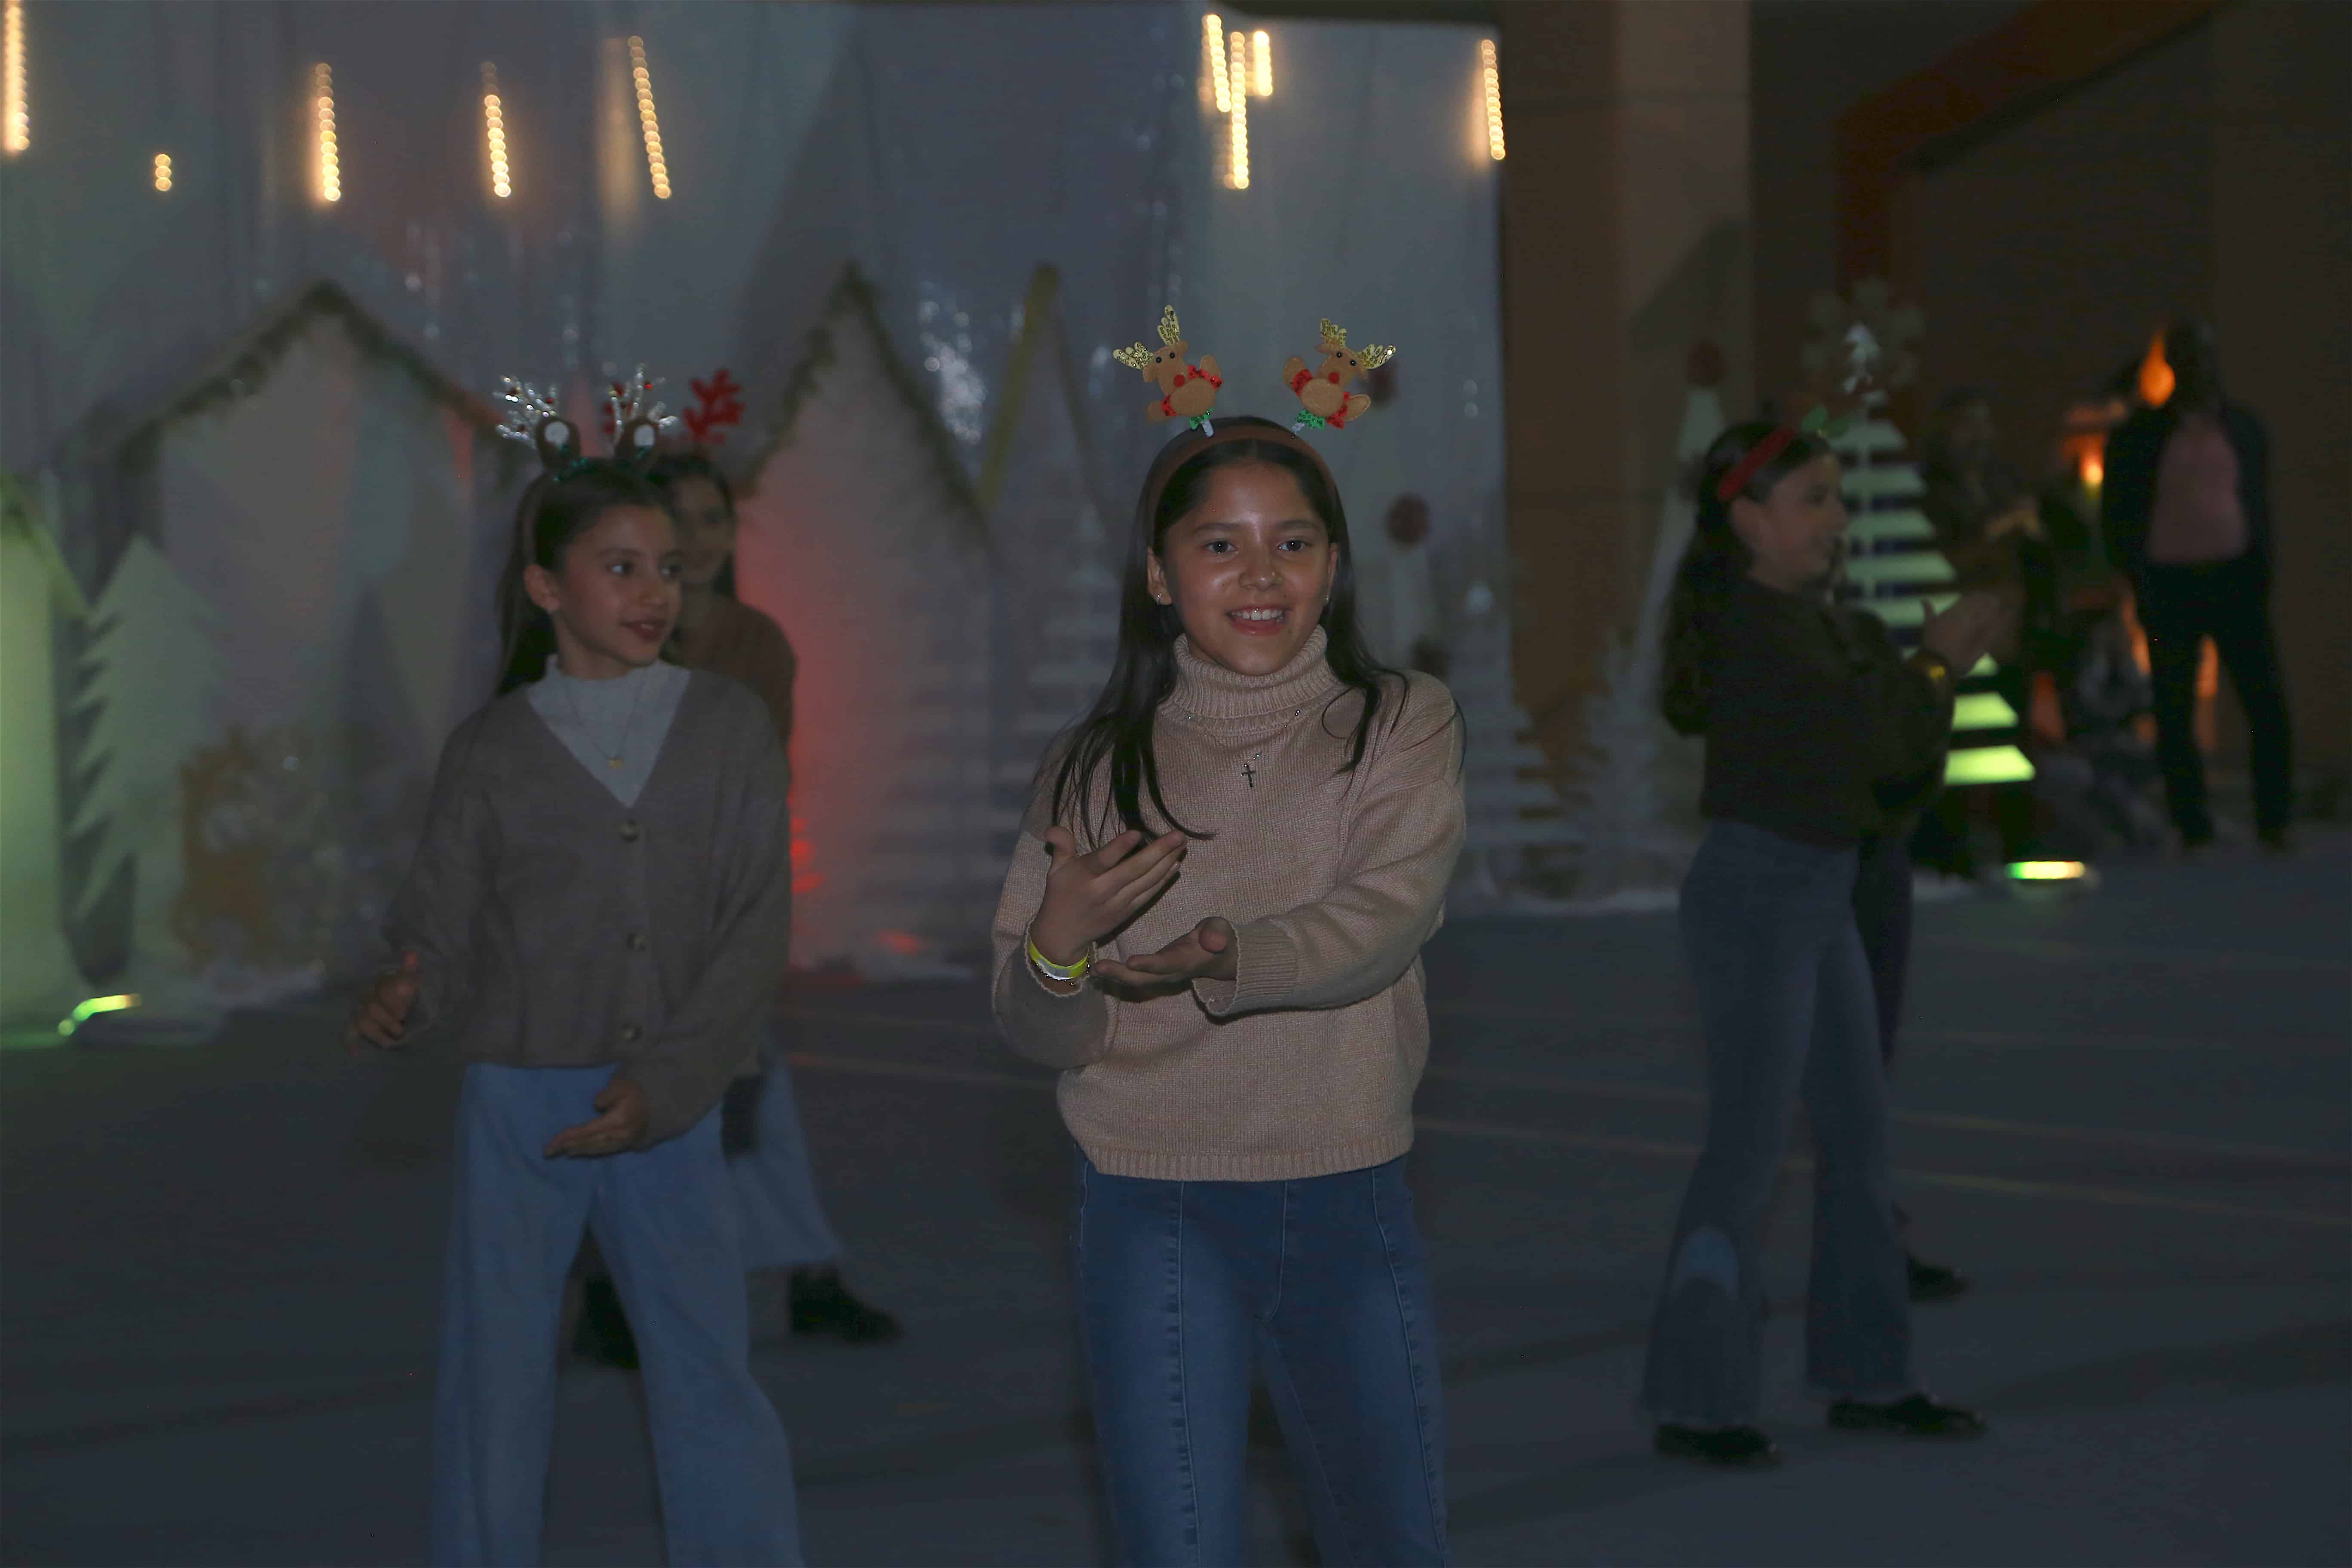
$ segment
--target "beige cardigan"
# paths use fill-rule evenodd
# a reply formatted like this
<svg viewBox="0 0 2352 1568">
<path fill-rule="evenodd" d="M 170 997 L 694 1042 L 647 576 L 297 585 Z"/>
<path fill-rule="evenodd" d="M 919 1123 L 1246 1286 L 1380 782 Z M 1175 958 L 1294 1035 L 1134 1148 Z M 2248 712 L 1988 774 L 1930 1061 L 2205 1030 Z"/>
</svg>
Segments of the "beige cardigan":
<svg viewBox="0 0 2352 1568">
<path fill-rule="evenodd" d="M 1046 990 L 1024 963 L 1025 932 L 1042 900 L 1049 860 L 1040 835 L 1051 820 L 1052 767 L 1046 768 L 1015 851 L 994 925 L 994 1013 L 1015 1051 L 1063 1071 L 1058 1098 L 1066 1124 L 1096 1167 L 1112 1174 L 1173 1180 L 1273 1181 L 1312 1177 L 1376 1165 L 1403 1153 L 1412 1142 L 1412 1100 L 1425 1064 L 1429 1035 L 1420 950 L 1443 920 L 1443 899 L 1462 847 L 1461 731 L 1453 698 L 1437 680 L 1419 674 L 1388 683 L 1361 766 L 1342 773 L 1361 700 L 1330 671 L 1319 627 L 1290 664 L 1267 678 L 1243 678 L 1201 658 L 1180 640 L 1178 689 L 1159 711 L 1154 742 L 1166 803 L 1187 827 L 1214 836 L 1192 844 L 1178 881 L 1104 950 L 1116 956 L 1156 951 L 1214 914 L 1238 929 L 1238 978 L 1144 1002 L 1118 1001 L 1090 982 L 1067 997 Z M 1087 850 L 1118 830 L 1103 826 L 1108 787 L 1099 779 L 1084 822 L 1066 822 Z"/>
</svg>

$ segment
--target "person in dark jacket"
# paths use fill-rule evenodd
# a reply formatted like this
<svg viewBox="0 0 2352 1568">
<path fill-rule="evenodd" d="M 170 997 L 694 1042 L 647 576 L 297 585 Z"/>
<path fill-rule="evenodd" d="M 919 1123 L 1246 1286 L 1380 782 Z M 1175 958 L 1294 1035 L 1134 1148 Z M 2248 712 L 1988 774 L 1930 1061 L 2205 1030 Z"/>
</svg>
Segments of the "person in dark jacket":
<svg viewBox="0 0 2352 1568">
<path fill-rule="evenodd" d="M 1908 1294 L 1889 1180 L 1887 1099 L 1876 995 L 1853 910 L 1860 846 L 1930 795 L 1943 774 L 1957 672 L 1974 668 L 2000 627 L 1999 599 L 1972 592 L 1925 623 L 1919 651 L 1905 658 L 1877 619 L 1826 599 L 1846 524 L 1837 459 L 1823 443 L 1793 428 L 1753 421 L 1729 428 L 1706 451 L 1697 480 L 1696 531 L 1675 581 L 1661 706 L 1675 729 L 1706 739 L 1700 810 L 1710 825 L 1681 891 L 1679 920 L 1700 1003 L 1708 1088 L 1707 1141 L 1685 1195 L 1650 1340 L 1642 1391 L 1660 1454 L 1718 1465 L 1769 1464 L 1779 1450 L 1755 1423 L 1762 1407 L 1762 1228 L 1796 1104 L 1804 1104 L 1815 1148 L 1815 1240 L 1806 1331 L 1808 1382 L 1829 1397 L 1832 1426 L 1924 1437 L 1971 1437 L 1985 1430 L 1979 1416 L 1931 1397 L 1913 1378 Z"/>
<path fill-rule="evenodd" d="M 2265 845 L 2284 850 L 2293 809 L 2291 725 L 2268 605 L 2272 564 L 2267 435 L 2258 417 L 2223 395 L 2212 329 L 2201 321 L 2183 319 L 2167 329 L 2164 347 L 2176 384 L 2164 404 L 2137 413 L 2110 437 L 2105 455 L 2102 522 L 2109 548 L 2132 582 L 2149 648 L 2159 755 L 2173 820 L 2185 847 L 2200 847 L 2213 837 L 2202 763 L 2193 731 L 2194 689 L 2203 639 L 2210 637 L 2237 690 L 2249 724 L 2256 826 Z"/>
</svg>

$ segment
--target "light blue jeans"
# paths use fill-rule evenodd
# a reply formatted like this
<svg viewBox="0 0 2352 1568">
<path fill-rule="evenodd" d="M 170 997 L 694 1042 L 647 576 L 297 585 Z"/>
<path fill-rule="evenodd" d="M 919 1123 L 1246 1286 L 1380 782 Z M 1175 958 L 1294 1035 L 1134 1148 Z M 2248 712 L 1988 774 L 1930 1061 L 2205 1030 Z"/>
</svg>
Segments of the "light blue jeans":
<svg viewBox="0 0 2352 1568">
<path fill-rule="evenodd" d="M 725 1161 L 738 1205 L 744 1262 L 751 1268 L 797 1267 L 835 1262 L 843 1251 L 816 1193 L 806 1134 L 798 1108 L 791 1069 L 779 1047 L 767 1053 L 754 1112 L 755 1131 L 752 1148 Z"/>
<path fill-rule="evenodd" d="M 1760 1268 L 1761 1234 L 1797 1101 L 1802 1098 L 1815 1144 L 1814 1221 L 1806 1340 L 1810 1384 L 1840 1397 L 1891 1398 L 1911 1389 L 1907 1282 L 1889 1187 L 1887 1095 L 1873 980 L 1853 915 L 1857 853 L 1801 844 L 1741 823 L 1712 824 L 1683 886 L 1679 920 L 1703 1016 L 1708 1091 L 1706 1142 L 1685 1194 L 1650 1341 L 1642 1402 L 1659 1419 L 1712 1426 L 1751 1424 L 1761 1408 L 1760 1349 L 1766 1302 Z"/>
<path fill-rule="evenodd" d="M 734 1202 L 724 1170 L 716 1110 L 686 1133 L 646 1150 L 597 1159 L 546 1159 L 541 1151 L 557 1131 L 587 1120 L 613 1068 L 525 1068 L 476 1064 L 467 1068 L 458 1112 L 455 1201 L 445 1281 L 436 1410 L 431 1549 L 436 1565 L 524 1565 L 539 1563 L 556 1389 L 557 1330 L 565 1280 L 584 1228 L 593 1228 L 638 1337 L 670 1565 L 798 1564 L 803 1561 L 786 1431 L 750 1369 L 748 1311 Z"/>
<path fill-rule="evenodd" d="M 1124 1562 L 1233 1568 L 1244 1560 L 1246 1423 L 1254 1370 L 1262 1371 L 1311 1510 L 1321 1560 L 1328 1564 L 1435 1564 L 1446 1562 L 1442 1398 L 1429 1274 L 1401 1158 L 1370 1169 L 1289 1182 L 1181 1182 L 1106 1175 L 1080 1154 L 1075 1237 L 1078 1294 L 1097 1438 Z"/>
</svg>

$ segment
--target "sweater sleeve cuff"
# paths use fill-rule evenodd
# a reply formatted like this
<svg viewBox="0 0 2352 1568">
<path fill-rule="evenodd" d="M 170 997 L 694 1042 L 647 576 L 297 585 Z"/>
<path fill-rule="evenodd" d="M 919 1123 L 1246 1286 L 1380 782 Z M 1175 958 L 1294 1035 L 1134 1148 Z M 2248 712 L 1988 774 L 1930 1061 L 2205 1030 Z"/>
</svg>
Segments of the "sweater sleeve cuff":
<svg viewBox="0 0 2352 1568">
<path fill-rule="evenodd" d="M 1211 1016 L 1223 1018 L 1282 1007 L 1297 986 L 1300 967 L 1298 950 L 1289 931 L 1275 921 L 1264 920 L 1237 928 L 1236 980 L 1195 980 L 1195 994 Z"/>
<path fill-rule="evenodd" d="M 1016 952 L 1008 959 L 996 985 L 996 1010 L 1008 1042 L 1018 1054 L 1046 1066 L 1066 1069 L 1093 1063 L 1108 1053 L 1111 1026 L 1109 998 L 1089 980 L 1074 993 L 1051 991 L 1031 972 L 1024 955 Z"/>
</svg>

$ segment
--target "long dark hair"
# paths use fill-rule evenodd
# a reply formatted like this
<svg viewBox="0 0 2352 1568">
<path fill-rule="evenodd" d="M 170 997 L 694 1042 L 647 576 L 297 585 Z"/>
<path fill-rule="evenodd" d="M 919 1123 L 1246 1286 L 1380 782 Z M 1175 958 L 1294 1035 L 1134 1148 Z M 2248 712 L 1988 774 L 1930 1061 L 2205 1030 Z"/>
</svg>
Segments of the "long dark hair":
<svg viewBox="0 0 2352 1568">
<path fill-rule="evenodd" d="M 1052 805 L 1055 822 L 1074 823 L 1099 771 L 1108 767 L 1110 809 L 1126 829 L 1145 830 L 1143 798 L 1168 826 L 1197 839 L 1209 837 L 1176 822 L 1162 795 L 1152 737 L 1156 710 L 1176 689 L 1176 643 L 1183 629 L 1178 609 L 1152 599 L 1147 569 L 1172 525 L 1202 503 L 1214 473 L 1243 463 L 1276 467 L 1294 479 L 1339 555 L 1320 624 L 1327 636 L 1326 661 L 1343 685 L 1333 703 L 1353 691 L 1364 697 L 1343 772 L 1360 764 L 1386 685 L 1404 679 L 1375 659 L 1358 623 L 1352 552 L 1342 502 L 1324 466 L 1293 444 L 1283 427 L 1262 418 L 1219 419 L 1221 439 L 1181 462 L 1159 485 L 1148 475 L 1139 497 L 1122 583 L 1118 649 L 1112 671 L 1091 710 L 1070 729 L 1061 744 Z M 1226 431 L 1269 431 L 1270 438 L 1230 438 Z"/>
<path fill-rule="evenodd" d="M 680 481 L 698 479 L 710 482 L 721 496 L 730 521 L 736 516 L 736 500 L 730 481 L 705 450 L 698 448 L 665 455 L 654 463 L 647 477 L 668 498 Z M 734 553 L 730 553 L 711 584 L 714 592 L 726 599 L 738 600 Z"/>
<path fill-rule="evenodd" d="M 501 650 L 501 673 L 497 690 L 500 695 L 538 679 L 558 647 L 551 616 L 530 600 L 524 584 L 526 567 L 534 564 L 558 572 L 565 550 L 608 510 L 635 505 L 667 513 L 666 499 L 640 469 L 604 458 L 579 462 L 562 478 L 542 474 L 521 497 L 496 597 Z"/>
<path fill-rule="evenodd" d="M 1769 421 L 1751 420 L 1730 427 L 1715 439 L 1688 477 L 1696 500 L 1696 527 L 1675 578 L 1665 636 L 1660 705 L 1668 722 L 1682 734 L 1699 734 L 1706 729 L 1715 667 L 1718 658 L 1717 630 L 1729 595 L 1748 575 L 1753 557 L 1731 524 L 1731 502 L 1719 497 L 1719 487 L 1757 445 L 1780 428 Z M 1761 502 L 1783 478 L 1832 453 L 1830 447 L 1816 437 L 1801 434 L 1758 468 L 1738 494 Z"/>
</svg>

